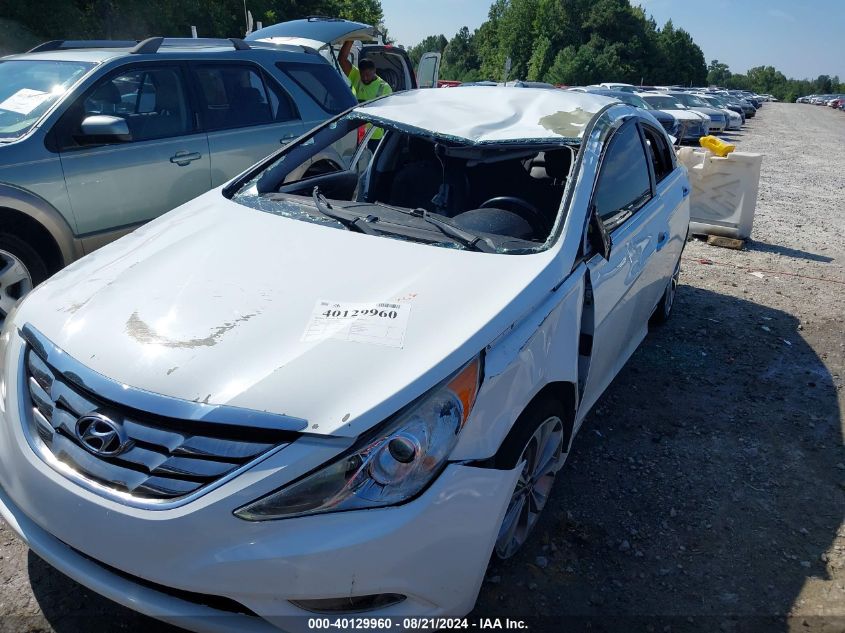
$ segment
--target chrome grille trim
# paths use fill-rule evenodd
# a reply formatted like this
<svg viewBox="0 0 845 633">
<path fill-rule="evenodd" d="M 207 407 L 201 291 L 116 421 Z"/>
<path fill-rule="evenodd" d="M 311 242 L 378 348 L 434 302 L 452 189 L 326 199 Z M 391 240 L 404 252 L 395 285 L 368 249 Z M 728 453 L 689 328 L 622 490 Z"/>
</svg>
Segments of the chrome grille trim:
<svg viewBox="0 0 845 633">
<path fill-rule="evenodd" d="M 21 331 L 21 336 L 47 364 L 77 386 L 104 399 L 120 403 L 128 407 L 153 414 L 175 419 L 197 421 L 272 430 L 301 431 L 307 428 L 309 422 L 301 418 L 229 406 L 207 404 L 170 397 L 125 385 L 93 371 L 65 353 L 51 342 L 33 326 L 26 324 Z"/>
<path fill-rule="evenodd" d="M 100 495 L 134 507 L 163 510 L 183 505 L 230 480 L 246 469 L 288 446 L 300 434 L 289 429 L 219 422 L 221 413 L 246 410 L 187 402 L 176 409 L 181 413 L 187 404 L 195 405 L 200 411 L 184 419 L 161 415 L 162 404 L 153 412 L 130 406 L 124 401 L 106 398 L 90 389 L 92 372 L 53 345 L 40 334 L 30 342 L 34 329 L 27 325 L 22 333 L 26 342 L 21 354 L 19 373 L 21 417 L 26 437 L 33 450 L 50 466 L 79 485 Z M 129 438 L 122 453 L 113 456 L 97 454 L 82 445 L 76 431 L 77 420 L 95 412 L 106 416 L 120 426 Z M 257 413 L 255 418 L 249 415 L 234 416 L 241 422 L 248 419 L 283 419 L 288 427 L 300 424 L 293 418 Z M 66 371 L 62 371 L 51 362 L 58 357 Z M 168 403 L 176 399 L 160 396 Z M 211 413 L 211 422 L 204 416 Z"/>
</svg>

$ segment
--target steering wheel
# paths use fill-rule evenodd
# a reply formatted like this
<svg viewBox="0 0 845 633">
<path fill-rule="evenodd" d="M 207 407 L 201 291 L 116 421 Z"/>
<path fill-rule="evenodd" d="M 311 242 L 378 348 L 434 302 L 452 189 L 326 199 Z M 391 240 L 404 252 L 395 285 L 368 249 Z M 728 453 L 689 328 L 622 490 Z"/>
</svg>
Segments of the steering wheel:
<svg viewBox="0 0 845 633">
<path fill-rule="evenodd" d="M 540 235 L 546 233 L 549 229 L 547 220 L 537 207 L 524 199 L 514 196 L 498 196 L 489 199 L 482 203 L 479 208 L 501 208 L 507 210 L 511 210 L 531 225 L 532 228 Z"/>
</svg>

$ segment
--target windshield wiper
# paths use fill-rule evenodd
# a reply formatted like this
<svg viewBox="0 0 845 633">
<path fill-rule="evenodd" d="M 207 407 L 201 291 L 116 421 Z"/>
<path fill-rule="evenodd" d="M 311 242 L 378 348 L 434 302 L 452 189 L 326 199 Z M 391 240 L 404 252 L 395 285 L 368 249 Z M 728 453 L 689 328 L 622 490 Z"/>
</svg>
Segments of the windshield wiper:
<svg viewBox="0 0 845 633">
<path fill-rule="evenodd" d="M 446 235 L 454 239 L 467 248 L 487 253 L 497 253 L 498 249 L 490 239 L 462 229 L 450 223 L 430 215 L 428 211 L 424 209 L 418 209 L 414 211 L 420 212 L 423 220 L 433 225 Z"/>
<path fill-rule="evenodd" d="M 376 205 L 415 217 L 419 217 L 426 222 L 435 226 L 443 233 L 467 248 L 487 253 L 498 253 L 498 249 L 490 238 L 484 237 L 458 227 L 441 219 L 434 217 L 424 208 L 416 208 L 412 209 L 394 206 L 380 201 L 376 201 L 365 205 Z"/>
<path fill-rule="evenodd" d="M 334 220 L 350 230 L 370 235 L 376 235 L 379 233 L 368 223 L 377 221 L 376 216 L 368 216 L 365 220 L 358 216 L 351 218 L 344 215 L 340 215 L 333 211 L 333 207 L 319 190 L 319 186 L 315 186 L 312 193 L 312 198 L 318 212 L 324 216 Z"/>
</svg>

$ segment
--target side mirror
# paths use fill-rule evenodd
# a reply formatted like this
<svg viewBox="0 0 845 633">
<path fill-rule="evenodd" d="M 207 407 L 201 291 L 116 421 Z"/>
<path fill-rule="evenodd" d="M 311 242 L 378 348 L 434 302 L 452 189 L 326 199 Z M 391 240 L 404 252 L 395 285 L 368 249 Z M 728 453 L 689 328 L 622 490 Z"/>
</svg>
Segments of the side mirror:
<svg viewBox="0 0 845 633">
<path fill-rule="evenodd" d="M 95 144 L 104 143 L 127 142 L 131 141 L 132 137 L 125 119 L 118 117 L 106 115 L 92 115 L 85 118 L 81 124 L 81 135 L 77 136 L 77 141 L 83 144 Z"/>
<path fill-rule="evenodd" d="M 605 260 L 609 261 L 612 247 L 612 238 L 605 228 L 594 207 L 593 206 L 588 227 L 588 238 L 590 246 L 594 252 L 600 254 Z"/>
</svg>

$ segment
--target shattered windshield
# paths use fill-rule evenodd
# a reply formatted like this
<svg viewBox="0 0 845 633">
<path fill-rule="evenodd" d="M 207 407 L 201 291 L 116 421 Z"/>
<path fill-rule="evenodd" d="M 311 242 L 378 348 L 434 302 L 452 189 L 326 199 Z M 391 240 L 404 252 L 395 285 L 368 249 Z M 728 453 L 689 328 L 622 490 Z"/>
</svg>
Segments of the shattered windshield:
<svg viewBox="0 0 845 633">
<path fill-rule="evenodd" d="M 546 249 L 561 210 L 565 187 L 570 178 L 578 147 L 570 141 L 535 141 L 477 144 L 452 138 L 442 138 L 425 131 L 404 129 L 381 121 L 379 129 L 355 111 L 319 129 L 308 140 L 289 147 L 255 174 L 232 196 L 233 201 L 278 216 L 381 237 L 419 242 L 436 246 L 492 253 L 523 254 Z"/>
</svg>

